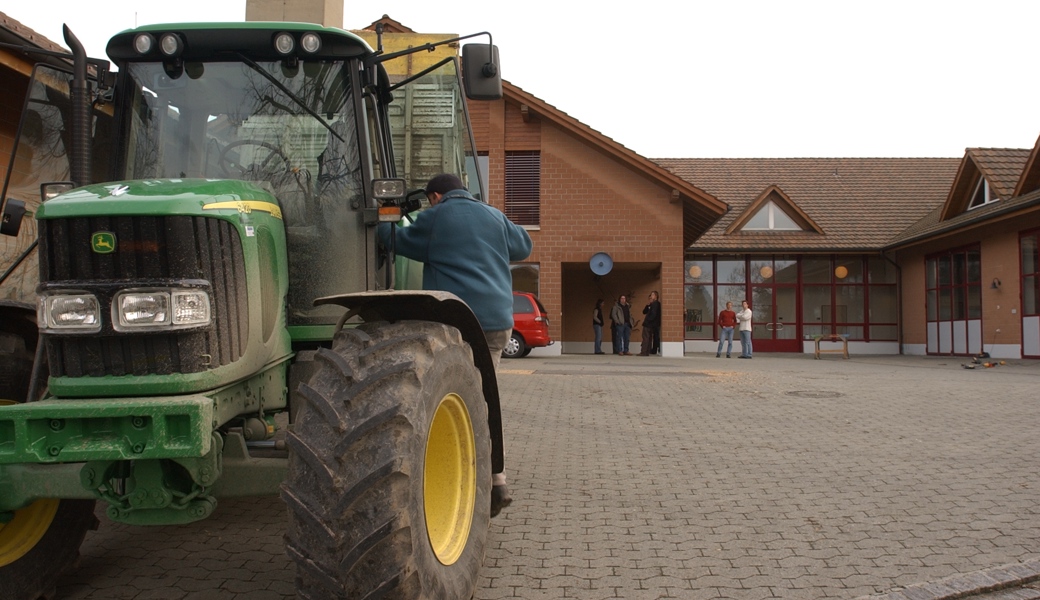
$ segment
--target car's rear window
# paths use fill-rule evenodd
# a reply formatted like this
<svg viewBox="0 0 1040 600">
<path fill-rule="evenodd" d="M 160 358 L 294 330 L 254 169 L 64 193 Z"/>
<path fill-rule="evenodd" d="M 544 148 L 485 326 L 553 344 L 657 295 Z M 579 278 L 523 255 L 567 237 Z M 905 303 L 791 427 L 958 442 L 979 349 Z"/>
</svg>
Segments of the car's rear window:
<svg viewBox="0 0 1040 600">
<path fill-rule="evenodd" d="M 513 295 L 513 314 L 520 314 L 533 313 L 534 310 L 529 298 L 527 296 L 519 295 Z"/>
</svg>

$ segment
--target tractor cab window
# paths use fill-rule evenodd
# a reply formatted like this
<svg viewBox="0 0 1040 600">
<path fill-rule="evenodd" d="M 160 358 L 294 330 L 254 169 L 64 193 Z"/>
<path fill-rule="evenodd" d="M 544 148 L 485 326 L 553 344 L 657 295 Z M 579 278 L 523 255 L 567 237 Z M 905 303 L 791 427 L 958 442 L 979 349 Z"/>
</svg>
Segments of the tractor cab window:
<svg viewBox="0 0 1040 600">
<path fill-rule="evenodd" d="M 130 63 L 127 68 L 134 87 L 125 176 L 129 179 L 166 178 L 230 178 L 260 183 L 278 195 L 329 204 L 332 196 L 343 198 L 345 190 L 360 192 L 360 165 L 354 131 L 353 105 L 349 102 L 350 88 L 341 63 L 298 64 L 295 68 L 272 62 L 247 64 L 238 62 L 187 63 L 175 74 L 159 63 Z"/>
</svg>

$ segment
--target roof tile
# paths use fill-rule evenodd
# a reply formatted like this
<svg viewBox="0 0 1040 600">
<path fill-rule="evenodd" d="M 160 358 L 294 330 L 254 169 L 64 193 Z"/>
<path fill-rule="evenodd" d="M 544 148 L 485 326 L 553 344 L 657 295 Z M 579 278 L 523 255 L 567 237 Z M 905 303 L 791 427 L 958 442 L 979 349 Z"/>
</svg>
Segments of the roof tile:
<svg viewBox="0 0 1040 600">
<path fill-rule="evenodd" d="M 760 251 L 783 252 L 873 251 L 883 249 L 894 237 L 944 203 L 961 160 L 957 158 L 790 158 L 786 159 L 653 159 L 685 180 L 728 204 L 731 209 L 689 248 L 703 251 Z M 777 186 L 822 229 L 823 234 L 804 232 L 737 232 L 725 236 L 725 230 L 770 185 Z"/>
</svg>

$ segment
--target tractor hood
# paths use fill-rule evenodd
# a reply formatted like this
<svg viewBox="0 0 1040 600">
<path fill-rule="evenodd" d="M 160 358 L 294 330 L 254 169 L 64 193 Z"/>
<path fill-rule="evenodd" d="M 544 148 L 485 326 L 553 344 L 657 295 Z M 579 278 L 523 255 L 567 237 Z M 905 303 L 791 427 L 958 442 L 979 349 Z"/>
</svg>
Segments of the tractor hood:
<svg viewBox="0 0 1040 600">
<path fill-rule="evenodd" d="M 280 220 L 282 212 L 274 195 L 255 183 L 232 180 L 202 179 L 156 179 L 113 182 L 82 187 L 60 195 L 42 204 L 37 212 L 36 219 L 47 219 L 117 215 L 163 216 L 174 215 L 193 216 L 234 213 L 264 212 Z"/>
</svg>

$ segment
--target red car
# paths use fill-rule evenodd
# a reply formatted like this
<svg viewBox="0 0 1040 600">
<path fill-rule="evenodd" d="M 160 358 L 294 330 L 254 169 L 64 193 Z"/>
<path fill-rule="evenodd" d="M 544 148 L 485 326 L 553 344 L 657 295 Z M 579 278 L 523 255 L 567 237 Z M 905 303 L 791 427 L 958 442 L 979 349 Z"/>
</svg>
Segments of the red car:
<svg viewBox="0 0 1040 600">
<path fill-rule="evenodd" d="M 520 358 L 528 355 L 534 347 L 541 347 L 548 346 L 554 343 L 549 334 L 549 321 L 547 312 L 535 295 L 529 293 L 513 291 L 513 312 L 514 322 L 513 331 L 510 339 L 503 350 L 502 356 L 506 358 Z"/>
</svg>

